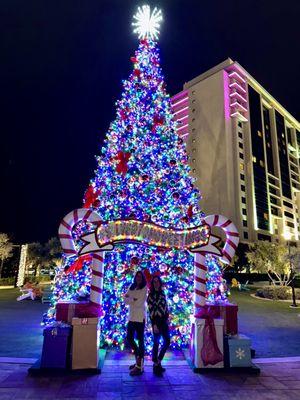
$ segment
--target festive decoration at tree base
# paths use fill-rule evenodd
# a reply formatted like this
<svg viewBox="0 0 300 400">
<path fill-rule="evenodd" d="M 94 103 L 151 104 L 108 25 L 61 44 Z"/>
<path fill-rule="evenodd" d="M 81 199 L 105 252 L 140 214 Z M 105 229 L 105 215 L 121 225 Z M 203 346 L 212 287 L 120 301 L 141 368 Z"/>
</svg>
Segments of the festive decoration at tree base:
<svg viewBox="0 0 300 400">
<path fill-rule="evenodd" d="M 251 340 L 244 335 L 236 335 L 234 336 L 230 336 L 225 339 L 225 343 L 226 363 L 230 368 L 239 367 L 239 368 L 246 367 L 252 367 L 251 352 Z"/>
<path fill-rule="evenodd" d="M 43 332 L 44 338 L 41 361 L 41 368 L 56 368 L 65 369 L 70 366 L 70 356 L 71 340 L 72 328 L 70 325 L 58 323 L 55 323 L 50 326 L 46 327 Z"/>
<path fill-rule="evenodd" d="M 224 366 L 223 334 L 223 327 L 224 321 L 221 319 L 216 319 L 209 317 L 207 318 L 196 318 L 192 324 L 190 348 L 190 356 L 195 368 L 223 368 Z"/>
<path fill-rule="evenodd" d="M 64 322 L 71 324 L 74 317 L 83 318 L 92 318 L 104 316 L 101 307 L 92 304 L 88 301 L 79 303 L 69 302 L 58 302 L 56 305 L 56 320 Z"/>
<path fill-rule="evenodd" d="M 205 309 L 215 318 L 220 318 L 224 320 L 224 334 L 233 335 L 237 335 L 238 331 L 238 306 L 227 302 L 223 304 L 206 304 Z M 200 318 L 203 311 L 195 315 L 196 318 Z"/>
<path fill-rule="evenodd" d="M 85 369 L 94 369 L 98 367 L 99 359 L 99 318 L 73 318 L 72 321 L 73 330 L 72 345 L 72 370 Z"/>
</svg>

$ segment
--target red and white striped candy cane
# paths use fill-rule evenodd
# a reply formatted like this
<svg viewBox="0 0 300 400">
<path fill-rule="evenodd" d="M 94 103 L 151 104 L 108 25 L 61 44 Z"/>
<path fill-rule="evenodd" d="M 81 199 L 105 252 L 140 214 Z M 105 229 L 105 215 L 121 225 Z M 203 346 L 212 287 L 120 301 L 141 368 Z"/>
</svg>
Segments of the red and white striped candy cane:
<svg viewBox="0 0 300 400">
<path fill-rule="evenodd" d="M 103 288 L 104 265 L 105 252 L 101 252 L 103 253 L 94 253 L 93 256 L 92 267 L 91 265 L 92 271 L 91 285 L 90 294 L 90 302 L 95 304 L 100 305 L 102 304 Z"/>
<path fill-rule="evenodd" d="M 206 285 L 206 276 L 207 268 L 205 262 L 205 253 L 198 252 L 194 254 L 194 304 L 195 314 L 197 310 L 200 307 L 205 305 Z"/>
<path fill-rule="evenodd" d="M 69 213 L 62 221 L 59 228 L 59 236 L 62 247 L 66 257 L 71 257 L 77 254 L 72 233 L 74 226 L 81 221 L 87 221 L 96 225 L 102 222 L 102 220 L 96 212 L 84 208 L 82 209 L 77 209 Z M 92 272 L 91 283 L 90 302 L 97 305 L 101 305 L 102 301 L 103 285 L 104 263 L 105 252 L 103 251 L 100 253 L 93 253 L 92 256 L 92 266 L 91 264 Z"/>
<path fill-rule="evenodd" d="M 83 221 L 89 221 L 90 223 L 97 224 L 101 223 L 102 221 L 97 213 L 89 209 L 81 208 L 83 209 L 76 209 L 65 216 L 61 222 L 59 229 L 59 236 L 61 244 L 63 251 L 67 257 L 70 257 L 78 254 L 75 247 L 74 240 L 72 235 L 72 231 L 74 227 L 78 222 Z"/>
<path fill-rule="evenodd" d="M 219 227 L 225 231 L 226 237 L 225 244 L 222 250 L 222 254 L 221 261 L 228 264 L 230 263 L 234 255 L 238 245 L 239 239 L 239 235 L 237 229 L 232 221 L 221 215 L 211 215 L 204 218 L 202 221 L 211 227 L 215 226 Z M 207 269 L 205 261 L 206 261 L 205 255 L 210 253 L 204 250 L 203 252 L 200 251 L 194 254 L 194 301 L 195 313 L 198 307 L 205 306 L 206 298 L 205 299 L 206 292 L 206 277 Z"/>
<path fill-rule="evenodd" d="M 226 237 L 225 244 L 222 250 L 222 254 L 221 261 L 227 264 L 230 264 L 235 253 L 239 242 L 239 234 L 237 229 L 232 221 L 225 217 L 221 215 L 209 215 L 202 220 L 211 227 L 215 226 L 220 228 L 225 231 Z"/>
</svg>

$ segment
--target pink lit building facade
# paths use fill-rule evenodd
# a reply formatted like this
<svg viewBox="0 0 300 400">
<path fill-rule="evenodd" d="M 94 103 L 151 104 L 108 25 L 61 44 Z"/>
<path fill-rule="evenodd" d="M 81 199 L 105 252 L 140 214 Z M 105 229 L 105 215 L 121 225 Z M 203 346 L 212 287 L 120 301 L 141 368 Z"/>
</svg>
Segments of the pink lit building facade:
<svg viewBox="0 0 300 400">
<path fill-rule="evenodd" d="M 190 166 L 203 197 L 201 206 L 207 214 L 214 213 L 224 214 L 232 219 L 238 227 L 242 242 L 246 243 L 258 240 L 269 240 L 281 243 L 288 236 L 298 244 L 300 239 L 299 219 L 300 215 L 300 177 L 299 173 L 300 141 L 300 123 L 289 113 L 242 67 L 235 61 L 227 60 L 185 84 L 183 90 L 172 98 L 173 111 L 178 124 L 178 134 L 186 141 Z"/>
</svg>

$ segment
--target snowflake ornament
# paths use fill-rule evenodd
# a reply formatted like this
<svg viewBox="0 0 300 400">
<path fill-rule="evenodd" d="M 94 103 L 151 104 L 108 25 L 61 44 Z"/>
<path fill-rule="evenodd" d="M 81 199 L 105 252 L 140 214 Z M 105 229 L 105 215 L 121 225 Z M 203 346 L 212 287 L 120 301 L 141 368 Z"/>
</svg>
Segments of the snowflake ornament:
<svg viewBox="0 0 300 400">
<path fill-rule="evenodd" d="M 156 40 L 158 39 L 160 23 L 163 19 L 161 10 L 155 7 L 152 13 L 149 5 L 145 5 L 141 7 L 138 7 L 138 12 L 133 16 L 134 22 L 131 24 L 134 28 L 133 32 L 138 34 L 138 39 L 149 39 Z"/>
<path fill-rule="evenodd" d="M 235 351 L 236 355 L 236 359 L 237 358 L 241 360 L 244 358 L 245 358 L 245 351 L 243 349 L 239 348 Z"/>
</svg>

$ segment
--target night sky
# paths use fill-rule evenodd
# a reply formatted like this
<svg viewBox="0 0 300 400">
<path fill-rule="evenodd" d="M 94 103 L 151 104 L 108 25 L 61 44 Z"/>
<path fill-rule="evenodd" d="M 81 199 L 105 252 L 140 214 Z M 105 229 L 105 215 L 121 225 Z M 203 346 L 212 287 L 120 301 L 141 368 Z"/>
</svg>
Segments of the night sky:
<svg viewBox="0 0 300 400">
<path fill-rule="evenodd" d="M 121 94 L 121 80 L 127 78 L 132 68 L 130 59 L 138 45 L 138 39 L 132 34 L 130 24 L 137 5 L 142 5 L 141 1 L 113 0 L 36 0 L 2 0 L 0 6 L 1 96 L 1 140 L 0 153 L 1 197 L 0 232 L 9 233 L 15 243 L 47 240 L 56 234 L 60 220 L 70 211 L 81 206 L 84 192 L 96 166 L 94 155 L 99 154 L 103 138 L 115 113 L 114 104 Z M 162 26 L 160 41 L 162 65 L 169 93 L 174 94 L 181 89 L 184 83 L 229 57 L 237 61 L 251 74 L 296 118 L 300 119 L 299 100 L 299 38 L 300 1 L 296 0 L 275 1 L 271 0 L 213 0 L 209 1 L 191 0 L 147 1 L 162 8 L 165 20 Z"/>
</svg>

